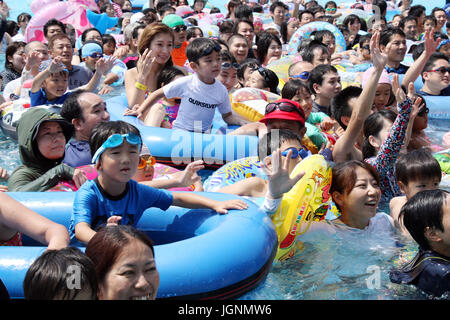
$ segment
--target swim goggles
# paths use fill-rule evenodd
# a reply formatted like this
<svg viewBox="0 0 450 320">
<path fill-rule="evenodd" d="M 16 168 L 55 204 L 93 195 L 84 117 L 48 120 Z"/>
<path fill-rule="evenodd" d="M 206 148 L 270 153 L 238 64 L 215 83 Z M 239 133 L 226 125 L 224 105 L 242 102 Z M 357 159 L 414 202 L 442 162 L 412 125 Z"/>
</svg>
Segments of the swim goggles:
<svg viewBox="0 0 450 320">
<path fill-rule="evenodd" d="M 231 67 L 232 67 L 237 70 L 239 68 L 239 64 L 235 62 L 231 63 L 227 62 L 223 62 L 222 65 L 222 69 L 226 70 L 230 68 Z"/>
<path fill-rule="evenodd" d="M 297 148 L 292 147 L 285 150 L 286 151 L 281 152 L 281 155 L 285 157 L 287 156 L 289 151 L 292 150 L 291 158 L 294 159 L 298 158 L 299 156 L 303 158 L 307 156 L 307 151 L 306 151 L 302 148 L 297 149 Z"/>
<path fill-rule="evenodd" d="M 325 11 L 330 12 L 336 12 L 337 9 L 335 8 L 326 8 Z"/>
<path fill-rule="evenodd" d="M 100 156 L 106 149 L 119 147 L 124 142 L 124 138 L 130 144 L 134 145 L 138 145 L 140 149 L 140 147 L 142 142 L 140 137 L 136 134 L 132 132 L 131 132 L 127 134 L 114 134 L 109 137 L 100 147 L 95 153 L 92 159 L 92 163 L 96 164 Z"/>
<path fill-rule="evenodd" d="M 306 81 L 307 80 L 309 79 L 310 73 L 311 72 L 305 71 L 303 72 L 299 73 L 301 74 L 291 76 L 291 78 L 295 79 L 298 78 Z"/>
<path fill-rule="evenodd" d="M 148 156 L 140 156 L 140 161 L 138 165 L 137 169 L 143 169 L 147 166 L 154 166 L 156 163 L 156 158 L 150 155 L 146 155 Z"/>
<path fill-rule="evenodd" d="M 197 61 L 201 58 L 205 56 L 206 56 L 210 55 L 213 51 L 220 52 L 222 48 L 221 47 L 218 43 L 217 44 L 215 41 L 213 46 L 209 46 L 200 54 L 196 60 Z"/>
<path fill-rule="evenodd" d="M 102 58 L 103 56 L 103 54 L 98 52 L 93 52 L 95 53 L 92 53 L 89 55 L 88 56 L 95 59 L 96 58 Z"/>
<path fill-rule="evenodd" d="M 182 30 L 182 31 L 186 31 L 187 30 L 187 26 L 185 25 L 179 25 L 177 26 L 172 28 L 172 30 L 178 33 L 179 32 Z"/>
<path fill-rule="evenodd" d="M 267 104 L 267 105 L 265 109 L 265 115 L 266 115 L 278 109 L 278 110 L 286 112 L 297 112 L 301 117 L 303 119 L 305 118 L 304 113 L 300 110 L 293 104 L 285 101 L 286 102 L 275 102 Z"/>
</svg>

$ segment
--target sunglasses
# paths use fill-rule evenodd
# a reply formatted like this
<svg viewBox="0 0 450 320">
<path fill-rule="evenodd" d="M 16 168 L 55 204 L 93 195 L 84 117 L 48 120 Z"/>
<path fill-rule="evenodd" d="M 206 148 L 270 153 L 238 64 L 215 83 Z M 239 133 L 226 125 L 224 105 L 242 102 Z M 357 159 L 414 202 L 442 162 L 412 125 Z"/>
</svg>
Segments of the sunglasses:
<svg viewBox="0 0 450 320">
<path fill-rule="evenodd" d="M 287 102 L 281 102 L 277 103 L 273 102 L 268 104 L 265 109 L 265 113 L 266 115 L 276 110 L 278 110 L 286 112 L 296 112 L 304 119 L 305 117 L 302 111 L 297 108 L 294 104 Z"/>
<path fill-rule="evenodd" d="M 196 61 L 197 61 L 201 58 L 205 56 L 206 56 L 210 55 L 213 51 L 220 52 L 222 48 L 221 47 L 218 43 L 214 43 L 216 44 L 213 46 L 208 46 L 200 55 L 197 59 Z"/>
<path fill-rule="evenodd" d="M 310 72 L 306 71 L 303 72 L 297 75 L 291 76 L 292 79 L 296 79 L 298 78 L 304 80 L 308 80 L 310 75 Z"/>
<path fill-rule="evenodd" d="M 147 156 L 140 156 L 139 161 L 139 163 L 137 169 L 143 169 L 147 166 L 153 166 L 156 164 L 156 160 L 154 156 L 149 155 Z"/>
<path fill-rule="evenodd" d="M 222 69 L 226 70 L 230 68 L 231 67 L 232 67 L 237 70 L 239 68 L 239 64 L 235 62 L 231 63 L 227 62 L 223 62 L 222 65 Z"/>
<path fill-rule="evenodd" d="M 182 31 L 186 31 L 187 30 L 187 26 L 185 25 L 181 25 L 180 27 L 180 25 L 175 27 L 171 28 L 174 29 L 172 30 L 178 33 L 179 32 L 182 30 Z"/>
<path fill-rule="evenodd" d="M 299 156 L 303 158 L 307 156 L 307 152 L 302 148 L 299 149 L 292 147 L 285 150 L 286 151 L 281 152 L 281 155 L 285 157 L 287 156 L 289 151 L 292 150 L 291 158 L 294 159 L 298 158 Z"/>
<path fill-rule="evenodd" d="M 95 59 L 96 58 L 102 58 L 103 56 L 103 54 L 101 53 L 96 52 L 92 53 L 88 56 Z"/>
<path fill-rule="evenodd" d="M 429 108 L 427 107 L 423 107 L 417 115 L 417 116 L 422 117 L 426 116 L 425 115 L 429 113 Z"/>
<path fill-rule="evenodd" d="M 450 67 L 442 67 L 432 70 L 427 71 L 430 72 L 437 72 L 441 74 L 443 77 L 447 72 L 450 73 Z"/>
<path fill-rule="evenodd" d="M 114 148 L 118 147 L 123 144 L 124 140 L 126 140 L 129 144 L 133 145 L 137 145 L 139 146 L 139 148 L 142 143 L 141 138 L 136 134 L 132 132 L 131 133 L 125 134 L 114 134 L 109 137 L 101 146 L 95 153 L 92 159 L 92 163 L 97 163 L 98 160 L 100 156 L 106 149 L 110 148 Z"/>
</svg>

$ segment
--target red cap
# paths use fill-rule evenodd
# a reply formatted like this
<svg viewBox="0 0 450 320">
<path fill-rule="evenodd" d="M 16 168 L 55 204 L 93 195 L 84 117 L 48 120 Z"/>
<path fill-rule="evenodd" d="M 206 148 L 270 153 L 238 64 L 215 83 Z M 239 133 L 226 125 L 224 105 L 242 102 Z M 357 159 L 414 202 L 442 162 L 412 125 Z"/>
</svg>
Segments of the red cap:
<svg viewBox="0 0 450 320">
<path fill-rule="evenodd" d="M 290 112 L 284 111 L 277 109 L 265 115 L 259 122 L 266 124 L 268 120 L 285 120 L 298 121 L 302 123 L 303 126 L 305 122 L 304 116 L 302 117 L 299 113 L 294 111 Z M 287 102 L 295 106 L 299 109 L 300 113 L 304 115 L 304 112 L 302 108 L 299 103 L 288 99 L 280 99 L 275 101 L 272 103 L 276 103 Z"/>
</svg>

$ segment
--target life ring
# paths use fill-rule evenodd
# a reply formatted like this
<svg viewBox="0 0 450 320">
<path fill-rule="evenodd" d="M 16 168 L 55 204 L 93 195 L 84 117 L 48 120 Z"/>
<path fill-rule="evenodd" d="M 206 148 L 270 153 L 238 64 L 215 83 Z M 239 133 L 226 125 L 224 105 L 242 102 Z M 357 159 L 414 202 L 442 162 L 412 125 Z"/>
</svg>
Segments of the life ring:
<svg viewBox="0 0 450 320">
<path fill-rule="evenodd" d="M 256 176 L 267 180 L 267 177 L 263 171 L 258 156 L 254 156 L 252 157 L 248 157 L 241 159 L 236 160 L 232 162 L 228 163 L 217 170 L 213 174 L 208 177 L 203 186 L 205 191 L 214 192 L 226 186 L 234 184 L 238 182 L 247 178 Z"/>
<path fill-rule="evenodd" d="M 235 91 L 231 94 L 231 102 L 233 111 L 245 119 L 249 121 L 254 122 L 258 121 L 264 117 L 265 112 L 265 108 L 268 103 L 281 99 L 281 96 L 265 90 L 254 88 L 244 87 L 246 88 L 241 88 Z"/>
<path fill-rule="evenodd" d="M 172 167 L 165 165 L 156 163 L 153 167 L 154 169 L 154 175 L 152 180 L 166 179 L 170 179 L 171 175 L 179 171 Z M 78 189 L 73 181 L 63 180 L 55 186 L 49 190 L 49 192 L 70 191 L 77 191 Z M 77 168 L 84 172 L 88 180 L 94 180 L 98 175 L 98 174 L 93 165 L 86 165 Z M 168 189 L 171 191 L 194 191 L 196 186 L 192 185 L 188 187 L 174 188 Z"/>
<path fill-rule="evenodd" d="M 298 47 L 302 40 L 302 39 L 309 38 L 313 31 L 323 30 L 327 30 L 333 33 L 335 40 L 336 48 L 336 52 L 341 52 L 345 50 L 346 46 L 345 38 L 339 29 L 335 26 L 327 22 L 319 21 L 314 21 L 306 24 L 302 26 L 294 33 L 289 42 L 287 51 L 288 55 L 295 55 L 298 51 Z"/>
<path fill-rule="evenodd" d="M 303 170 L 306 174 L 296 184 L 292 189 L 283 196 L 281 204 L 276 213 L 273 215 L 272 220 L 277 231 L 278 239 L 278 248 L 275 260 L 282 261 L 291 258 L 295 253 L 298 247 L 297 236 L 305 233 L 308 229 L 311 222 L 324 220 L 330 207 L 331 197 L 329 191 L 331 184 L 332 173 L 330 167 L 322 155 L 312 155 L 299 163 L 292 172 L 291 177 L 296 175 Z"/>
<path fill-rule="evenodd" d="M 45 10 L 40 10 L 33 16 L 28 25 L 26 30 L 25 37 L 27 43 L 37 40 L 42 42 L 45 40 L 44 36 L 43 27 L 50 19 L 54 18 L 66 24 L 71 24 L 75 29 L 79 37 L 85 29 L 92 27 L 87 18 L 86 11 L 86 6 L 80 4 L 75 2 L 57 2 L 45 7 Z M 41 1 L 35 0 L 41 3 Z"/>
</svg>

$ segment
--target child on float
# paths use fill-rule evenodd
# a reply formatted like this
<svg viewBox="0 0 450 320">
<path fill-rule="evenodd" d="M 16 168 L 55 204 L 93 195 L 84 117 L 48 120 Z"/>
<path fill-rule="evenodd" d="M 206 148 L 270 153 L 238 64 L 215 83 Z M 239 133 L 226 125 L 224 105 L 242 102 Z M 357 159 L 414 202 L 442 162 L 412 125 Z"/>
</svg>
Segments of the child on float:
<svg viewBox="0 0 450 320">
<path fill-rule="evenodd" d="M 404 236 L 410 237 L 400 217 L 400 212 L 405 203 L 411 199 L 416 194 L 421 191 L 438 189 L 442 175 L 440 166 L 438 162 L 427 149 L 421 148 L 401 155 L 395 165 L 395 175 L 396 181 L 403 195 L 392 198 L 389 205 L 390 209 L 390 214 L 394 221 L 395 225 Z"/>
<path fill-rule="evenodd" d="M 371 58 L 370 43 L 371 35 L 363 35 L 362 37 L 361 35 L 356 51 L 352 50 L 349 50 L 350 54 L 349 57 L 349 61 L 354 65 L 356 65 L 366 63 L 371 63 Z"/>
<path fill-rule="evenodd" d="M 246 82 L 246 87 L 255 88 L 265 90 L 273 93 L 278 94 L 278 85 L 279 81 L 278 77 L 275 72 L 267 68 L 260 67 L 252 72 L 247 83 Z"/>
<path fill-rule="evenodd" d="M 238 87 L 241 88 L 245 87 L 250 78 L 250 76 L 253 72 L 255 70 L 259 68 L 260 66 L 258 60 L 254 59 L 247 59 L 242 63 L 241 63 L 237 72 L 238 82 Z"/>
<path fill-rule="evenodd" d="M 177 117 L 180 105 L 180 99 L 176 98 L 168 99 L 163 97 L 155 104 L 150 109 L 146 118 L 146 125 L 154 127 L 160 127 L 167 128 L 171 129 L 174 121 Z M 157 83 L 157 88 L 161 88 L 166 85 L 172 82 L 185 76 L 184 72 L 180 68 L 176 67 L 167 67 L 162 70 L 158 76 Z"/>
<path fill-rule="evenodd" d="M 157 207 L 165 211 L 172 205 L 190 208 L 210 208 L 221 214 L 227 214 L 229 209 L 247 209 L 247 204 L 241 200 L 216 201 L 193 193 L 179 193 L 156 189 L 139 183 L 131 179 L 136 172 L 139 162 L 139 154 L 143 143 L 138 129 L 132 125 L 122 121 L 103 122 L 94 128 L 89 141 L 93 155 L 92 161 L 99 176 L 94 180 L 88 181 L 76 192 L 69 230 L 71 237 L 75 237 L 82 242 L 88 242 L 95 234 L 98 227 L 105 224 L 119 224 L 136 226 L 145 210 L 150 207 Z"/>
<path fill-rule="evenodd" d="M 114 55 L 115 50 L 116 50 L 117 43 L 114 37 L 110 34 L 103 34 L 102 36 L 102 40 L 103 44 L 102 47 L 104 54 L 110 56 Z"/>
<path fill-rule="evenodd" d="M 267 180 L 260 177 L 252 177 L 239 181 L 235 184 L 226 186 L 216 191 L 217 192 L 234 194 L 242 196 L 257 197 L 265 197 L 265 203 L 261 206 L 266 212 L 270 214 L 274 213 L 281 201 L 283 194 L 289 191 L 303 176 L 305 172 L 300 172 L 294 177 L 289 176 L 296 166 L 307 154 L 303 148 L 301 138 L 290 130 L 282 129 L 280 130 L 271 130 L 259 140 L 258 151 L 261 166 L 268 179 Z"/>
<path fill-rule="evenodd" d="M 181 101 L 178 113 L 177 118 L 173 123 L 173 128 L 191 131 L 197 131 L 206 132 L 210 130 L 216 107 L 218 108 L 224 121 L 228 124 L 242 125 L 248 122 L 240 117 L 232 113 L 231 104 L 227 90 L 220 82 L 215 79 L 219 74 L 221 69 L 220 54 L 221 47 L 214 40 L 205 38 L 197 38 L 188 45 L 186 53 L 190 62 L 189 63 L 190 68 L 195 71 L 195 74 L 181 78 L 155 91 L 147 97 L 143 104 L 132 109 L 125 111 L 124 115 L 136 115 L 139 117 L 145 117 L 145 123 L 148 123 L 147 111 L 160 99 L 180 97 Z"/>
<path fill-rule="evenodd" d="M 450 227 L 449 223 L 450 211 L 450 196 L 447 191 L 436 189 L 438 190 L 425 190 L 417 193 L 412 198 L 408 200 L 401 210 L 400 216 L 407 230 L 419 246 L 419 251 L 412 261 L 397 270 L 390 271 L 390 279 L 393 283 L 413 285 L 426 293 L 435 297 L 439 297 L 446 293 L 450 292 L 450 248 L 449 235 Z"/>
<path fill-rule="evenodd" d="M 57 250 L 47 250 L 35 260 L 33 262 L 27 271 L 23 282 L 24 296 L 25 300 L 96 300 L 97 292 L 98 288 L 97 277 L 94 265 L 90 258 L 79 249 L 75 247 L 69 247 Z M 77 279 L 73 278 L 76 274 Z M 73 286 L 67 285 L 72 284 Z"/>
<path fill-rule="evenodd" d="M 312 102 L 311 93 L 308 87 L 302 80 L 292 79 L 287 82 L 283 87 L 281 94 L 283 99 L 288 99 L 299 103 L 302 107 L 304 111 L 306 120 L 305 124 L 306 130 L 306 135 L 315 145 L 319 149 L 328 142 L 327 137 L 321 132 L 330 130 L 334 126 L 334 121 L 329 116 L 322 112 L 312 112 Z"/>
<path fill-rule="evenodd" d="M 52 60 L 44 60 L 39 67 L 39 74 L 34 79 L 32 84 L 30 93 L 31 105 L 32 107 L 40 105 L 57 104 L 63 104 L 64 102 L 71 93 L 68 89 L 69 79 L 69 72 L 66 67 L 62 62 L 61 57 L 56 57 Z M 109 59 L 106 61 L 102 58 L 96 62 L 96 71 L 88 84 L 82 87 L 82 89 L 92 92 L 96 90 L 101 78 L 101 76 L 107 74 L 112 67 L 113 60 Z"/>
</svg>

